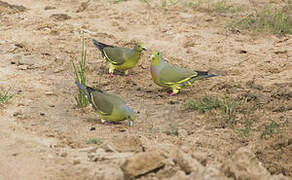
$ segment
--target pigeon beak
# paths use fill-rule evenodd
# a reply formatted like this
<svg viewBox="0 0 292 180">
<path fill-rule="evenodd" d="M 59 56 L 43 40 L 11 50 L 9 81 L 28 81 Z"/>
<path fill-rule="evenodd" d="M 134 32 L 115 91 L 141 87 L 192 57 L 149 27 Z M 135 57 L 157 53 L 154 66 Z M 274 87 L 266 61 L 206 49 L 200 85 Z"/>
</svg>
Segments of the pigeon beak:
<svg viewBox="0 0 292 180">
<path fill-rule="evenodd" d="M 131 119 L 129 122 L 129 127 L 132 127 L 133 125 L 133 121 Z"/>
<path fill-rule="evenodd" d="M 154 57 L 154 55 L 152 53 L 150 56 L 151 61 Z"/>
<path fill-rule="evenodd" d="M 142 47 L 142 50 L 146 51 L 148 49 L 146 47 Z"/>
</svg>

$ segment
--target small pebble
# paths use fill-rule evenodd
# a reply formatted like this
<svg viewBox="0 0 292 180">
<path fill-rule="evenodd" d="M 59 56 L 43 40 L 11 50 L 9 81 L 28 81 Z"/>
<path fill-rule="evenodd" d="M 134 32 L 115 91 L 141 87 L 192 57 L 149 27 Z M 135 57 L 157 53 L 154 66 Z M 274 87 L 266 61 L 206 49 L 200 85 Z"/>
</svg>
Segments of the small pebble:
<svg viewBox="0 0 292 180">
<path fill-rule="evenodd" d="M 65 157 L 69 154 L 67 152 L 63 152 L 59 155 L 62 157 Z"/>
<path fill-rule="evenodd" d="M 22 114 L 22 112 L 20 111 L 16 111 L 18 112 L 14 112 L 13 115 L 14 116 L 18 116 Z"/>
<path fill-rule="evenodd" d="M 124 128 L 123 128 L 118 131 L 122 132 L 126 132 L 128 130 Z"/>
<path fill-rule="evenodd" d="M 49 10 L 56 9 L 56 7 L 51 6 L 47 6 L 43 9 L 45 10 Z"/>
<path fill-rule="evenodd" d="M 236 53 L 241 54 L 246 54 L 247 52 L 248 51 L 244 50 L 240 49 L 242 50 L 236 50 Z"/>
<path fill-rule="evenodd" d="M 77 159 L 73 160 L 73 165 L 76 165 L 81 163 L 80 159 Z"/>
<path fill-rule="evenodd" d="M 58 73 L 64 71 L 64 69 L 62 68 L 57 68 L 59 69 L 56 69 L 55 68 L 54 73 Z"/>
<path fill-rule="evenodd" d="M 90 130 L 91 131 L 93 131 L 97 129 L 95 127 L 91 127 Z"/>
<path fill-rule="evenodd" d="M 54 93 L 50 91 L 45 92 L 46 95 L 54 95 Z"/>
<path fill-rule="evenodd" d="M 16 68 L 19 70 L 27 70 L 28 69 L 28 65 L 20 65 Z"/>
<path fill-rule="evenodd" d="M 171 100 L 170 99 L 169 104 L 173 104 L 172 105 L 176 103 L 175 101 Z"/>
</svg>

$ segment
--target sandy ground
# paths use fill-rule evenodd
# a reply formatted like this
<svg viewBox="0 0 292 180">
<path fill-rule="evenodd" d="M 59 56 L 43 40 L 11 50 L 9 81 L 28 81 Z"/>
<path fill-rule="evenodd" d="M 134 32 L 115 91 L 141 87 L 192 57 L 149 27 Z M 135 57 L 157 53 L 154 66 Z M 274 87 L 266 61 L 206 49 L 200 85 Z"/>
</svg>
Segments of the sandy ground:
<svg viewBox="0 0 292 180">
<path fill-rule="evenodd" d="M 197 160 L 206 167 L 213 165 L 224 178 L 237 178 L 241 175 L 229 173 L 233 166 L 228 164 L 236 155 L 239 149 L 249 147 L 249 152 L 268 175 L 276 177 L 292 176 L 292 35 L 281 36 L 256 34 L 240 31 L 231 31 L 224 26 L 234 18 L 232 13 L 211 13 L 203 9 L 195 11 L 188 7 L 168 6 L 163 9 L 157 1 L 151 1 L 152 8 L 141 1 L 133 0 L 117 3 L 93 0 L 88 4 L 75 0 L 49 0 L 45 1 L 29 0 L 9 0 L 10 6 L 0 1 L 0 90 L 6 90 L 10 87 L 14 97 L 6 104 L 0 106 L 0 179 L 106 179 L 108 175 L 98 176 L 108 171 L 99 170 L 113 163 L 113 160 L 92 160 L 90 153 L 114 146 L 113 152 L 131 152 L 135 154 L 152 150 L 162 151 L 160 145 L 166 146 L 189 155 L 203 157 L 203 161 Z M 128 127 L 126 121 L 120 124 L 108 125 L 101 124 L 98 117 L 90 107 L 77 109 L 74 97 L 78 91 L 75 86 L 71 61 L 80 59 L 81 49 L 81 32 L 85 32 L 86 44 L 88 54 L 86 71 L 89 85 L 117 94 L 127 101 L 129 106 L 137 113 L 137 120 L 132 128 Z M 190 87 L 183 89 L 180 94 L 170 97 L 152 82 L 149 70 L 149 57 L 151 50 L 160 50 L 169 62 L 192 69 L 214 71 L 222 76 L 197 83 Z M 250 116 L 253 121 L 249 136 L 245 137 L 239 132 L 245 125 L 245 117 L 238 115 L 233 126 L 224 124 L 219 112 L 201 113 L 181 110 L 182 104 L 189 99 L 196 99 L 206 94 L 221 97 L 228 92 L 234 98 L 249 97 L 252 104 L 255 100 L 259 105 Z M 91 42 L 92 38 L 108 44 L 131 47 L 137 42 L 143 42 L 149 50 L 143 54 L 138 66 L 131 71 L 132 78 L 118 75 L 111 79 L 107 73 L 106 65 L 100 54 Z M 167 163 L 158 169 L 135 177 L 139 179 L 159 179 L 172 177 L 176 179 L 182 176 L 189 178 L 190 174 L 178 160 L 169 171 Z M 271 120 L 275 121 L 278 125 L 274 133 L 266 138 L 260 137 Z M 129 178 L 123 161 L 119 161 L 122 171 L 120 177 Z M 101 143 L 96 145 L 85 143 L 92 138 L 99 138 Z M 236 1 L 235 6 L 250 7 L 255 4 L 243 3 Z M 283 4 L 270 1 L 271 6 L 283 6 Z M 264 6 L 266 1 L 256 1 L 257 5 Z M 120 172 L 109 168 L 109 172 Z M 130 165 L 130 159 L 124 159 Z"/>
</svg>

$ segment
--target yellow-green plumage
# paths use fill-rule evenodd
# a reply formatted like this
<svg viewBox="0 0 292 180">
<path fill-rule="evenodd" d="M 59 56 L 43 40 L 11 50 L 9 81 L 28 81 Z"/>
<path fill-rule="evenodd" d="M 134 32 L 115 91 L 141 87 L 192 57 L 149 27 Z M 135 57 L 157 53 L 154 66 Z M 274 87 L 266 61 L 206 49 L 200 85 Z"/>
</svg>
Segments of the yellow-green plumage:
<svg viewBox="0 0 292 180">
<path fill-rule="evenodd" d="M 171 91 L 170 95 L 177 94 L 180 90 L 182 88 L 186 86 L 190 85 L 197 80 L 216 76 L 216 75 L 212 74 L 208 74 L 208 72 L 202 71 L 194 71 L 183 68 L 167 63 L 162 57 L 161 53 L 157 52 L 158 51 L 153 51 L 150 58 L 151 58 L 151 73 L 153 81 L 158 85 L 162 87 L 170 89 Z"/>
<path fill-rule="evenodd" d="M 104 120 L 112 122 L 116 122 L 126 120 L 130 120 L 129 125 L 131 126 L 136 117 L 135 113 L 131 110 L 121 98 L 115 95 L 107 93 L 97 89 L 94 89 L 90 87 L 86 87 L 82 85 L 78 82 L 76 82 L 76 84 L 80 90 L 84 92 L 94 110 L 98 113 L 101 119 Z"/>
<path fill-rule="evenodd" d="M 146 50 L 143 43 L 139 44 L 138 44 L 133 48 L 134 49 L 117 47 L 113 46 L 104 44 L 93 39 L 93 42 L 96 47 L 101 51 L 103 57 L 105 58 L 109 65 L 109 73 L 112 75 L 115 69 L 121 70 L 126 72 L 125 73 L 127 74 L 128 70 L 134 67 L 135 67 L 139 60 L 143 50 Z"/>
</svg>

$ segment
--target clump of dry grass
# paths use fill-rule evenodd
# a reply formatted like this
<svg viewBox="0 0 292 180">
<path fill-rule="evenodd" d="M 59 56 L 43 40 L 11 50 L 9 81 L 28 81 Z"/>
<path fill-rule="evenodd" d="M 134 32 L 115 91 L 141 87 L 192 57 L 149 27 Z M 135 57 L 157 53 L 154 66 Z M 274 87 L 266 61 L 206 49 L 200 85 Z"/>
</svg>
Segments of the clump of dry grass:
<svg viewBox="0 0 292 180">
<path fill-rule="evenodd" d="M 212 97 L 206 94 L 205 96 L 196 100 L 190 100 L 183 104 L 183 109 L 191 111 L 198 111 L 202 113 L 215 109 L 220 109 L 222 113 L 226 123 L 231 124 L 235 123 L 235 115 L 239 110 L 240 105 L 245 102 L 234 99 L 230 97 L 228 94 L 225 95 L 221 98 L 216 97 Z"/>
<path fill-rule="evenodd" d="M 98 138 L 92 138 L 88 140 L 87 139 L 86 144 L 101 144 L 102 143 L 100 139 Z"/>
<path fill-rule="evenodd" d="M 292 34 L 292 16 L 287 13 L 291 11 L 292 10 L 274 9 L 266 8 L 262 10 L 254 10 L 256 11 L 239 20 L 237 20 L 230 24 L 229 27 L 234 28 L 236 28 L 253 32 L 266 32 L 274 34 L 282 35 L 287 34 Z"/>
<path fill-rule="evenodd" d="M 4 104 L 10 100 L 13 96 L 14 95 L 10 93 L 10 89 L 8 89 L 8 90 L 4 92 L 0 92 L 0 104 Z"/>
<path fill-rule="evenodd" d="M 275 133 L 279 130 L 278 129 L 279 125 L 274 121 L 269 122 L 271 123 L 265 125 L 265 128 L 261 135 L 261 138 L 265 138 L 270 137 Z"/>
<path fill-rule="evenodd" d="M 197 111 L 201 113 L 206 113 L 206 116 L 211 117 L 216 117 L 213 119 L 220 120 L 224 126 L 230 126 L 236 129 L 244 138 L 248 137 L 252 129 L 252 126 L 255 121 L 254 113 L 257 108 L 258 110 L 258 104 L 255 102 L 249 102 L 244 98 L 235 98 L 230 96 L 230 94 L 226 94 L 221 97 L 210 96 L 206 94 L 206 95 L 200 98 L 194 100 L 190 100 L 186 102 L 182 105 L 183 110 L 192 111 Z"/>
</svg>

